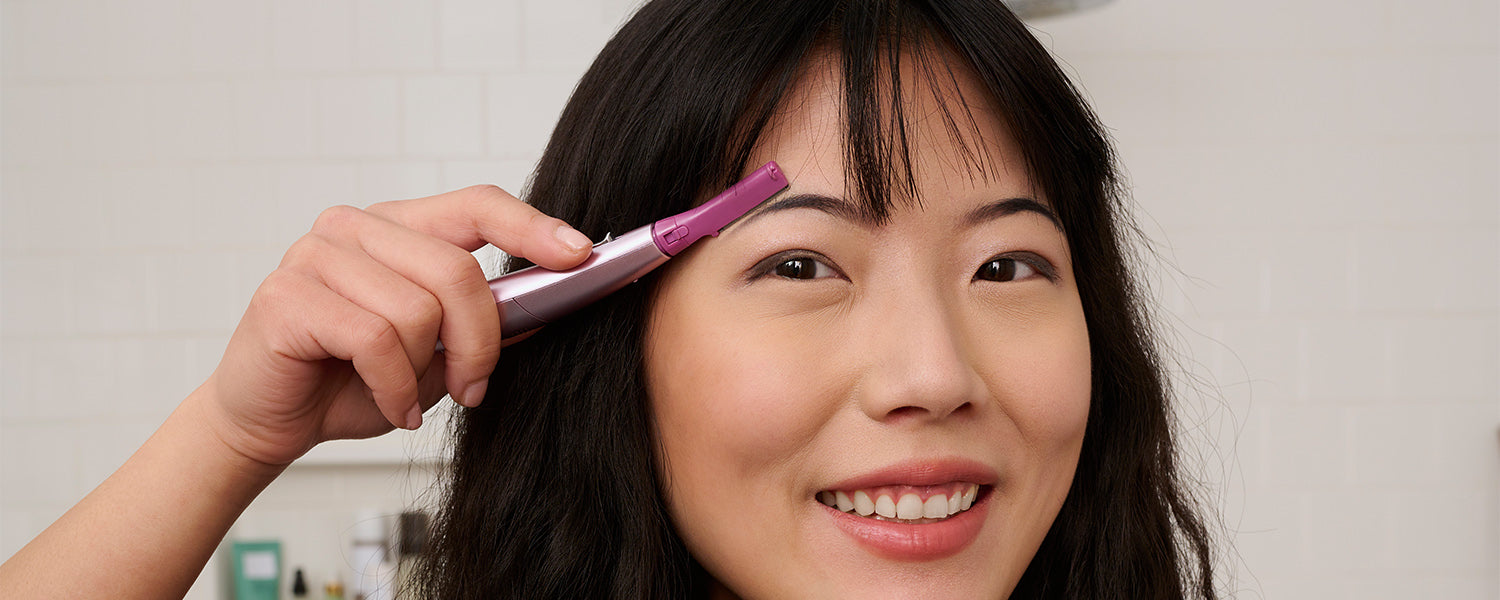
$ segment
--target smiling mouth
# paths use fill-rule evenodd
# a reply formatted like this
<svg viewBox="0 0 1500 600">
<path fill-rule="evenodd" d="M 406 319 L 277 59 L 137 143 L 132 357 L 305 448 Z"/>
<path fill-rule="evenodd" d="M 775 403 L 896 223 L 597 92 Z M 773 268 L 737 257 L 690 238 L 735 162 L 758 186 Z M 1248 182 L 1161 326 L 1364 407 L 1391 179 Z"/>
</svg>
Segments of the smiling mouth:
<svg viewBox="0 0 1500 600">
<path fill-rule="evenodd" d="M 925 486 L 896 485 L 854 490 L 825 490 L 817 493 L 817 500 L 827 506 L 849 514 L 874 520 L 913 524 L 936 523 L 968 510 L 973 506 L 979 494 L 981 485 L 969 482 L 953 482 L 948 484 Z"/>
</svg>

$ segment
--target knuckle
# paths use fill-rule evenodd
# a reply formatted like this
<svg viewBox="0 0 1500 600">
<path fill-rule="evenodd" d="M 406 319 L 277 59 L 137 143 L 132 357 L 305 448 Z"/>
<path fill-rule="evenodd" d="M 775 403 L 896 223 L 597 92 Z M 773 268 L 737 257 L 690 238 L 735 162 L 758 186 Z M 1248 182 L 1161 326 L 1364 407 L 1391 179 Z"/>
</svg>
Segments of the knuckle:
<svg viewBox="0 0 1500 600">
<path fill-rule="evenodd" d="M 494 336 L 480 339 L 477 347 L 470 350 L 468 355 L 478 361 L 485 364 L 484 370 L 486 374 L 494 367 L 494 363 L 498 358 L 501 352 L 501 343 L 498 333 Z"/>
<path fill-rule="evenodd" d="M 351 226 L 352 222 L 363 212 L 359 209 L 348 205 L 337 205 L 323 210 L 316 219 L 312 231 L 318 232 L 334 231 Z"/>
<path fill-rule="evenodd" d="M 529 249 L 549 248 L 555 246 L 553 240 L 556 231 L 568 225 L 565 221 L 537 211 L 529 220 L 527 226 L 532 235 L 525 236 Z M 547 242 L 537 243 L 538 236 L 543 239 L 550 240 Z"/>
<path fill-rule="evenodd" d="M 394 326 L 383 318 L 370 314 L 355 326 L 355 331 L 362 346 L 377 351 L 394 349 L 399 352 L 401 346 L 399 335 Z"/>
<path fill-rule="evenodd" d="M 440 323 L 443 315 L 443 311 L 440 301 L 430 293 L 414 293 L 402 300 L 400 310 L 403 317 L 411 326 L 424 329 L 436 328 Z"/>
<path fill-rule="evenodd" d="M 504 202 L 508 194 L 497 186 L 489 184 L 481 184 L 465 188 L 457 197 L 457 203 L 460 210 L 474 219 L 482 219 L 484 215 L 493 212 L 498 204 Z"/>
<path fill-rule="evenodd" d="M 284 268 L 312 264 L 327 249 L 328 243 L 326 239 L 313 233 L 304 235 L 291 245 L 283 256 L 280 266 Z"/>
<path fill-rule="evenodd" d="M 413 398 L 417 396 L 419 392 L 419 385 L 414 376 L 400 376 L 394 382 L 394 387 L 388 391 L 395 397 L 404 399 Z"/>
<path fill-rule="evenodd" d="M 500 187 L 490 184 L 482 184 L 465 188 L 465 193 L 461 195 L 461 201 L 462 209 L 467 213 L 478 216 L 482 215 L 494 218 L 505 214 L 514 207 L 523 210 L 536 210 L 528 204 L 515 197 Z"/>
<path fill-rule="evenodd" d="M 486 375 L 493 370 L 502 351 L 501 330 L 497 317 L 492 327 L 471 327 L 462 332 L 457 339 L 450 340 L 446 353 L 450 373 L 458 379 L 467 381 L 476 376 Z"/>
<path fill-rule="evenodd" d="M 270 273 L 252 295 L 247 307 L 246 311 L 271 316 L 275 321 L 298 321 L 316 302 L 317 295 L 315 290 L 319 283 L 305 274 L 278 268 Z"/>
<path fill-rule="evenodd" d="M 442 256 L 436 259 L 435 272 L 437 277 L 452 289 L 463 289 L 480 282 L 484 281 L 483 272 L 477 260 L 470 254 L 454 247 L 452 251 L 444 251 Z"/>
<path fill-rule="evenodd" d="M 482 202 L 493 202 L 499 200 L 503 200 L 513 198 L 510 194 L 498 186 L 491 184 L 479 184 L 464 188 L 464 197 L 473 199 Z"/>
<path fill-rule="evenodd" d="M 534 209 L 528 220 L 528 227 L 538 230 L 543 230 L 554 229 L 561 224 L 561 221 Z"/>
<path fill-rule="evenodd" d="M 275 311 L 287 305 L 295 295 L 299 293 L 301 286 L 299 278 L 283 269 L 278 269 L 271 272 L 263 281 L 251 298 L 250 303 L 252 309 Z"/>
</svg>

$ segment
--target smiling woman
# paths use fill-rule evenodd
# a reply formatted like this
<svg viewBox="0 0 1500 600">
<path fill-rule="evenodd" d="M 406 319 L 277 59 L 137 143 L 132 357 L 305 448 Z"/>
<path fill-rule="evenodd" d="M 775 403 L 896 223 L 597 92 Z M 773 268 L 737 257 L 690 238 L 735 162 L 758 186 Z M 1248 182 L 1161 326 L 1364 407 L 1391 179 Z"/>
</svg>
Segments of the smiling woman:
<svg viewBox="0 0 1500 600">
<path fill-rule="evenodd" d="M 288 465 L 321 441 L 420 427 L 424 412 L 447 393 L 461 405 L 443 503 L 418 590 L 405 590 L 428 598 L 1215 598 L 1210 539 L 1177 470 L 1168 394 L 1128 264 L 1111 150 L 1094 116 L 1026 27 L 995 0 L 661 0 L 645 4 L 604 49 L 570 98 L 534 178 L 527 204 L 490 185 L 424 198 L 326 210 L 258 288 L 214 372 L 122 467 L 0 568 L 0 597 L 181 597 L 238 515 Z M 773 159 L 790 182 L 789 191 L 625 289 L 527 336 L 505 340 L 493 293 L 471 252 L 489 242 L 513 256 L 509 268 L 571 269 L 589 256 L 589 242 L 689 210 Z"/>
<path fill-rule="evenodd" d="M 1147 325 L 1126 265 L 1112 156 L 1100 126 L 1044 50 L 999 2 L 650 2 L 620 30 L 577 86 L 529 190 L 533 204 L 596 238 L 689 208 L 769 159 L 781 164 L 791 190 L 635 285 L 516 347 L 501 357 L 485 404 L 459 420 L 453 477 L 424 591 L 432 597 L 925 597 L 1214 598 L 1211 549 L 1202 521 L 1177 479 L 1167 397 Z"/>
</svg>

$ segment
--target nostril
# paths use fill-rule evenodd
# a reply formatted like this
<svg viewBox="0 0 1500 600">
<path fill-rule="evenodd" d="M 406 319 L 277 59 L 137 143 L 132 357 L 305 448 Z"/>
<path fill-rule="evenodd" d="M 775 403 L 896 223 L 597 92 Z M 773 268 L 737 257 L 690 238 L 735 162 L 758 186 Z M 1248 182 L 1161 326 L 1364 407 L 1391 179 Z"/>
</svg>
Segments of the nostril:
<svg viewBox="0 0 1500 600">
<path fill-rule="evenodd" d="M 939 414 L 931 408 L 918 405 L 910 405 L 897 407 L 887 412 L 887 419 L 900 420 L 929 416 L 941 418 L 961 414 L 968 410 L 972 410 L 972 402 L 964 402 L 947 413 Z"/>
<path fill-rule="evenodd" d="M 898 419 L 916 417 L 929 412 L 927 409 L 914 406 L 903 406 L 892 410 L 888 413 L 888 417 Z"/>
</svg>

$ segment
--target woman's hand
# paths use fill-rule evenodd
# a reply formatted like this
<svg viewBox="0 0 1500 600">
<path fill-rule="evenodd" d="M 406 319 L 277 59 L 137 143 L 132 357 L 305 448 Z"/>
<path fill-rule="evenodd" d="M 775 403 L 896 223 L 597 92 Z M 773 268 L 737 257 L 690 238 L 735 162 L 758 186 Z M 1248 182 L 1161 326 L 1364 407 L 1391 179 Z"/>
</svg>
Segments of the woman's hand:
<svg viewBox="0 0 1500 600">
<path fill-rule="evenodd" d="M 472 407 L 479 403 L 502 346 L 499 314 L 481 268 L 470 253 L 487 243 L 548 268 L 563 269 L 578 265 L 590 252 L 589 238 L 493 186 L 477 186 L 426 198 L 376 204 L 364 210 L 341 205 L 322 212 L 309 233 L 297 241 L 255 293 L 220 362 L 202 390 L 206 423 L 229 447 L 258 462 L 274 465 L 289 464 L 319 442 L 332 439 L 373 437 L 397 427 L 415 429 L 424 411 L 449 392 L 459 403 Z M 433 352 L 440 336 L 446 351 Z"/>
</svg>

